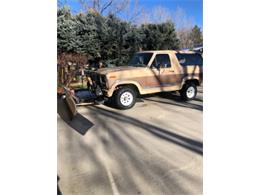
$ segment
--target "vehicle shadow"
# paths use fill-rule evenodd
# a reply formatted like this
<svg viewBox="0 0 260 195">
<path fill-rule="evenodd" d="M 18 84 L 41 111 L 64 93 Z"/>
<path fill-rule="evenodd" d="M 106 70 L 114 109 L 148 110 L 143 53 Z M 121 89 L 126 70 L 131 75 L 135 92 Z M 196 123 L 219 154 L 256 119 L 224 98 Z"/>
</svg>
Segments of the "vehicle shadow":
<svg viewBox="0 0 260 195">
<path fill-rule="evenodd" d="M 62 119 L 72 128 L 77 132 L 82 135 L 85 135 L 86 133 L 94 124 L 86 118 L 80 114 L 78 113 L 72 118 L 70 113 L 69 108 L 65 100 L 61 98 L 58 98 L 57 101 L 57 112 Z"/>
<path fill-rule="evenodd" d="M 109 111 L 100 107 L 95 106 L 90 108 L 89 109 L 97 113 L 101 116 L 113 118 L 113 119 L 121 121 L 121 122 L 130 124 L 140 128 L 160 138 L 178 145 L 183 147 L 200 155 L 203 155 L 203 143 L 183 136 L 173 132 L 174 131 L 164 129 L 160 127 L 139 120 L 131 117 L 120 114 L 114 111 L 110 110 Z"/>
<path fill-rule="evenodd" d="M 170 92 L 161 92 L 163 93 L 158 93 L 158 96 L 166 99 L 173 100 L 177 102 L 186 102 L 180 98 L 182 97 L 176 93 Z M 192 100 L 203 102 L 203 99 L 201 99 L 197 97 L 196 97 Z"/>
</svg>

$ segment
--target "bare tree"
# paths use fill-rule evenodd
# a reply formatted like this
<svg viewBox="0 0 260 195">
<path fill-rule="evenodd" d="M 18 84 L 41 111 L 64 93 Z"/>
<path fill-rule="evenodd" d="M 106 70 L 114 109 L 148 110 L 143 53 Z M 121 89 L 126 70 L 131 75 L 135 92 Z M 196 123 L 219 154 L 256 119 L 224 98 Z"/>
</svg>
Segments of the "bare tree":
<svg viewBox="0 0 260 195">
<path fill-rule="evenodd" d="M 172 20 L 172 16 L 171 12 L 168 8 L 161 6 L 157 6 L 153 8 L 152 11 L 151 20 L 152 18 L 153 23 L 160 23 L 165 22 L 169 20 Z"/>
<path fill-rule="evenodd" d="M 57 3 L 58 7 L 62 7 L 66 5 L 67 5 L 67 0 L 57 0 Z"/>
<path fill-rule="evenodd" d="M 138 23 L 140 24 L 153 23 L 162 23 L 172 19 L 173 18 L 171 12 L 168 8 L 161 6 L 156 6 L 149 11 L 144 9 L 142 11 L 142 16 L 139 21 Z"/>
<path fill-rule="evenodd" d="M 184 49 L 187 48 L 192 48 L 193 44 L 193 41 L 191 39 L 191 29 L 181 29 L 177 30 L 177 35 L 180 41 L 180 48 Z"/>
<path fill-rule="evenodd" d="M 144 9 L 143 6 L 140 6 L 139 1 L 140 0 L 132 0 L 127 6 L 125 10 L 124 11 L 124 16 L 125 14 L 124 18 L 125 20 L 135 24 L 139 21 L 142 16 L 143 10 Z"/>
<path fill-rule="evenodd" d="M 123 11 L 128 5 L 130 1 L 131 0 L 78 0 L 82 9 L 82 11 L 94 10 L 102 15 L 106 12 L 108 13 L 117 14 Z"/>
<path fill-rule="evenodd" d="M 151 21 L 149 13 L 143 8 L 141 11 L 141 17 L 137 19 L 139 20 L 136 22 L 138 25 L 150 23 Z"/>
<path fill-rule="evenodd" d="M 114 0 L 112 4 L 109 6 L 111 6 L 109 10 L 110 13 L 117 14 L 125 10 L 128 6 L 130 2 L 130 0 Z"/>
<path fill-rule="evenodd" d="M 176 11 L 173 14 L 173 19 L 176 25 L 176 28 L 179 29 L 183 29 L 192 28 L 193 25 L 194 27 L 194 19 L 192 17 L 188 17 L 186 13 L 181 7 L 177 7 Z"/>
<path fill-rule="evenodd" d="M 79 11 L 83 12 L 87 12 L 90 8 L 86 0 L 78 0 L 78 1 L 80 5 L 81 10 Z"/>
<path fill-rule="evenodd" d="M 173 17 L 174 22 L 176 26 L 177 31 L 177 35 L 180 41 L 180 47 L 183 48 L 191 48 L 193 45 L 193 43 L 190 36 L 192 31 L 192 27 L 194 26 L 194 20 L 192 17 L 188 17 L 185 12 L 182 8 L 178 7 L 176 11 L 174 12 Z"/>
</svg>

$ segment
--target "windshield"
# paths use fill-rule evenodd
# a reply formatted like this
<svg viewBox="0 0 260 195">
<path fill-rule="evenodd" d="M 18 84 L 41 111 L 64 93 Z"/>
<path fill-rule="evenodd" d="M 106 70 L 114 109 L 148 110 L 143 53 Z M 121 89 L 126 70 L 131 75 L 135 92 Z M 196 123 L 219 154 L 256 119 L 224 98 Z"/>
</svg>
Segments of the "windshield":
<svg viewBox="0 0 260 195">
<path fill-rule="evenodd" d="M 153 54 L 154 53 L 138 53 L 134 55 L 128 64 L 128 65 L 133 66 L 147 66 Z"/>
</svg>

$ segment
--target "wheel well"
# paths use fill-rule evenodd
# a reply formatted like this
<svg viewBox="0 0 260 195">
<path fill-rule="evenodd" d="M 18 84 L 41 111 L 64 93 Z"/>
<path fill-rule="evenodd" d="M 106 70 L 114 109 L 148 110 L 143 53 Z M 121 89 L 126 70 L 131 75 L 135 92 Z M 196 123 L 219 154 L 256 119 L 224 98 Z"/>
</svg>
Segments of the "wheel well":
<svg viewBox="0 0 260 195">
<path fill-rule="evenodd" d="M 119 85 L 115 88 L 117 89 L 123 87 L 129 87 L 133 89 L 136 93 L 138 95 L 140 95 L 139 91 L 136 85 L 132 84 L 121 84 L 123 85 Z"/>
<path fill-rule="evenodd" d="M 189 79 L 191 80 L 187 80 L 185 83 L 185 84 L 192 83 L 196 85 L 197 86 L 201 85 L 200 84 L 198 80 L 196 79 Z"/>
</svg>

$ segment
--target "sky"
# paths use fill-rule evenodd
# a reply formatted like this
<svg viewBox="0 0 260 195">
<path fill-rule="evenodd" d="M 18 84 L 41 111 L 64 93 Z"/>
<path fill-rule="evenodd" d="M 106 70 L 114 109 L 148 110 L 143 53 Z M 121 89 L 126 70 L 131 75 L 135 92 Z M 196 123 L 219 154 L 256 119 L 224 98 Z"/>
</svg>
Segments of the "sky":
<svg viewBox="0 0 260 195">
<path fill-rule="evenodd" d="M 159 6 L 166 8 L 170 12 L 174 13 L 177 9 L 177 8 L 181 8 L 185 13 L 187 17 L 192 19 L 195 25 L 198 25 L 201 29 L 203 26 L 203 0 L 139 0 L 139 5 L 143 7 L 147 11 L 151 10 L 156 7 Z M 67 0 L 67 4 L 70 6 L 72 11 L 77 12 L 80 10 L 80 6 L 77 0 Z"/>
<path fill-rule="evenodd" d="M 203 15 L 202 17 L 203 11 L 203 0 L 140 0 L 140 5 L 143 5 L 148 11 L 151 7 L 151 9 L 156 6 L 161 6 L 165 7 L 171 11 L 173 11 L 174 12 L 178 7 L 184 10 L 187 16 L 188 17 L 193 19 L 195 24 L 196 24 L 200 27 L 204 26 L 203 25 Z"/>
</svg>

